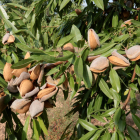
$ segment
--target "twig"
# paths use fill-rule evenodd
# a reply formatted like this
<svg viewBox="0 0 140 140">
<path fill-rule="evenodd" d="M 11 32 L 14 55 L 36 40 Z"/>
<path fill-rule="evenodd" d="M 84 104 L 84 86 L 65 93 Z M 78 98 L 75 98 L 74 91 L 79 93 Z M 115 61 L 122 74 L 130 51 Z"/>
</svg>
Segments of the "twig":
<svg viewBox="0 0 140 140">
<path fill-rule="evenodd" d="M 131 88 L 129 88 L 129 92 L 126 100 L 125 101 L 125 102 L 122 108 L 124 111 L 126 108 L 126 106 L 129 101 L 130 97 Z M 132 84 L 133 82 L 136 74 L 135 69 L 136 65 L 135 65 L 133 73 L 131 80 Z"/>
</svg>

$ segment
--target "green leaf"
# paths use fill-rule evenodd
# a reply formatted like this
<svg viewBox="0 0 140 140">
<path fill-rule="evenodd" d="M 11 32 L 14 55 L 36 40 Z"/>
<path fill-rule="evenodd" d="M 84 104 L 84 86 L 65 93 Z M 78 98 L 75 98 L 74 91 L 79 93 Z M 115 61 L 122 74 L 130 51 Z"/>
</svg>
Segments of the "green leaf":
<svg viewBox="0 0 140 140">
<path fill-rule="evenodd" d="M 116 126 L 117 125 L 118 125 L 121 115 L 121 108 L 118 108 L 115 113 L 113 118 Z"/>
<path fill-rule="evenodd" d="M 95 130 L 96 132 L 97 128 L 98 127 L 95 127 L 92 123 L 85 121 L 87 120 L 79 119 L 78 121 L 86 130 L 90 131 Z"/>
<path fill-rule="evenodd" d="M 30 119 L 30 116 L 28 116 L 24 125 L 22 133 L 21 140 L 23 140 L 27 139 L 27 132 Z"/>
<path fill-rule="evenodd" d="M 35 23 L 35 13 L 34 13 L 31 20 L 31 27 L 30 28 L 32 29 Z"/>
<path fill-rule="evenodd" d="M 2 69 L 4 69 L 4 64 L 0 59 L 0 69 L 4 70 Z"/>
<path fill-rule="evenodd" d="M 89 53 L 89 48 L 87 46 L 86 48 L 82 50 L 81 55 L 81 56 L 84 62 L 87 58 Z"/>
<path fill-rule="evenodd" d="M 95 115 L 91 115 L 92 117 L 99 121 L 103 123 L 107 123 L 106 122 L 103 118 L 103 117 Z"/>
<path fill-rule="evenodd" d="M 132 117 L 134 122 L 137 126 L 139 129 L 140 131 L 140 118 L 134 114 L 132 114 Z"/>
<path fill-rule="evenodd" d="M 14 3 L 7 3 L 8 6 L 10 7 L 10 6 L 15 8 L 19 8 L 23 10 L 27 10 L 29 9 L 21 5 Z"/>
<path fill-rule="evenodd" d="M 6 12 L 4 8 L 0 5 L 0 14 L 2 18 L 9 19 L 9 17 Z"/>
<path fill-rule="evenodd" d="M 29 52 L 27 51 L 31 52 L 36 53 L 44 53 L 44 51 L 37 49 L 33 48 L 35 49 L 31 48 L 25 44 L 21 43 L 16 43 L 16 46 L 23 51 Z"/>
<path fill-rule="evenodd" d="M 97 6 L 98 7 L 102 9 L 103 11 L 104 9 L 104 5 L 103 0 L 91 0 L 94 1 Z"/>
<path fill-rule="evenodd" d="M 59 83 L 56 85 L 58 86 L 65 82 L 66 77 L 65 74 L 63 74 L 60 79 Z"/>
<path fill-rule="evenodd" d="M 34 6 L 35 5 L 31 6 L 25 14 L 25 15 L 26 20 L 31 13 L 33 10 Z"/>
<path fill-rule="evenodd" d="M 33 119 L 33 128 L 35 136 L 36 139 L 39 140 L 39 131 L 37 127 L 36 121 L 37 120 Z"/>
<path fill-rule="evenodd" d="M 111 139 L 112 140 L 118 140 L 118 136 L 116 131 L 115 131 L 112 136 Z"/>
<path fill-rule="evenodd" d="M 82 37 L 79 29 L 74 25 L 72 25 L 71 31 L 71 35 L 75 36 L 74 37 L 73 40 L 75 42 L 77 42 L 82 39 Z"/>
<path fill-rule="evenodd" d="M 114 99 L 115 100 L 120 101 L 121 99 L 120 95 L 116 92 L 117 91 L 111 88 L 110 91 L 111 92 Z"/>
<path fill-rule="evenodd" d="M 23 68 L 30 64 L 31 63 L 35 61 L 32 59 L 25 59 L 23 60 L 22 60 L 16 63 L 11 66 L 12 69 L 18 69 Z"/>
<path fill-rule="evenodd" d="M 91 131 L 86 134 L 82 136 L 83 137 L 78 140 L 89 140 L 91 137 L 96 131 L 97 130 L 93 130 Z"/>
<path fill-rule="evenodd" d="M 137 65 L 136 64 L 135 71 L 138 76 L 140 76 L 140 67 Z"/>
<path fill-rule="evenodd" d="M 119 77 L 117 73 L 114 69 L 111 69 L 110 74 L 109 72 L 110 82 L 114 90 L 115 89 L 119 94 L 119 92 L 121 89 Z"/>
<path fill-rule="evenodd" d="M 128 85 L 130 86 L 129 87 L 133 89 L 134 91 L 138 91 L 138 89 L 136 85 L 137 84 L 132 83 Z"/>
<path fill-rule="evenodd" d="M 99 137 L 104 130 L 105 129 L 101 130 L 96 131 L 96 132 L 90 140 L 98 140 Z"/>
<path fill-rule="evenodd" d="M 129 34 L 125 34 L 118 37 L 115 37 L 114 40 L 116 42 L 120 42 L 124 41 L 129 38 Z"/>
<path fill-rule="evenodd" d="M 74 81 L 73 76 L 70 75 L 69 83 L 70 85 L 70 87 L 73 91 L 74 89 L 74 83 L 75 85 Z"/>
<path fill-rule="evenodd" d="M 10 63 L 12 62 L 10 61 L 12 61 L 10 56 L 7 56 L 7 62 Z"/>
<path fill-rule="evenodd" d="M 117 131 L 118 133 L 119 140 L 124 140 L 124 136 L 123 132 L 120 132 L 120 130 Z"/>
<path fill-rule="evenodd" d="M 75 37 L 76 36 L 74 36 L 70 34 L 70 35 L 67 36 L 60 39 L 57 45 L 57 49 L 59 47 L 61 47 L 65 44 L 67 43 Z"/>
<path fill-rule="evenodd" d="M 127 129 L 130 136 L 132 140 L 139 140 L 140 138 L 137 131 L 132 127 L 131 126 L 127 126 Z"/>
<path fill-rule="evenodd" d="M 0 76 L 0 86 L 2 86 L 4 88 L 8 87 L 7 86 L 7 82 Z"/>
<path fill-rule="evenodd" d="M 59 64 L 58 66 L 51 69 L 46 75 L 47 76 L 51 75 L 59 71 L 59 66 L 60 68 Z"/>
<path fill-rule="evenodd" d="M 77 77 L 79 77 L 82 81 L 83 75 L 83 62 L 81 57 L 80 57 L 76 59 L 74 66 L 74 71 Z"/>
<path fill-rule="evenodd" d="M 111 134 L 108 132 L 106 132 L 101 138 L 101 140 L 110 140 L 111 138 Z"/>
<path fill-rule="evenodd" d="M 43 36 L 44 44 L 47 45 L 48 43 L 48 34 L 45 32 Z"/>
<path fill-rule="evenodd" d="M 38 119 L 40 126 L 43 131 L 46 135 L 48 135 L 48 131 L 47 130 L 41 117 L 39 115 Z"/>
<path fill-rule="evenodd" d="M 60 6 L 59 12 L 60 11 L 67 5 L 70 0 L 63 0 Z"/>
<path fill-rule="evenodd" d="M 19 60 L 18 55 L 17 57 L 16 53 L 12 52 L 12 58 L 14 61 L 14 63 L 17 63 Z"/>
<path fill-rule="evenodd" d="M 117 27 L 118 23 L 118 12 L 116 12 L 113 14 L 112 23 L 112 27 Z"/>
<path fill-rule="evenodd" d="M 88 65 L 84 64 L 83 67 L 83 72 L 84 72 L 83 76 L 83 80 L 85 84 L 86 88 L 90 88 L 92 84 L 93 77 L 92 76 L 92 72 L 90 70 Z"/>
<path fill-rule="evenodd" d="M 102 114 L 101 115 L 102 117 L 106 117 L 112 115 L 116 110 L 116 108 L 112 108 L 108 110 Z"/>
<path fill-rule="evenodd" d="M 113 99 L 112 95 L 111 94 L 108 86 L 105 81 L 101 78 L 100 83 L 99 81 L 99 86 L 102 91 L 108 98 Z"/>
<path fill-rule="evenodd" d="M 82 48 L 84 46 L 85 42 L 85 40 L 83 38 L 82 40 L 78 40 L 77 44 L 78 48 Z M 88 49 L 89 49 L 89 48 L 88 47 Z"/>
<path fill-rule="evenodd" d="M 97 50 L 92 51 L 88 54 L 91 56 L 92 55 L 98 55 L 106 52 L 111 49 L 115 44 L 116 46 L 116 43 L 111 43 L 113 42 L 109 43 L 108 43 L 103 46 L 102 47 L 97 49 Z"/>
</svg>

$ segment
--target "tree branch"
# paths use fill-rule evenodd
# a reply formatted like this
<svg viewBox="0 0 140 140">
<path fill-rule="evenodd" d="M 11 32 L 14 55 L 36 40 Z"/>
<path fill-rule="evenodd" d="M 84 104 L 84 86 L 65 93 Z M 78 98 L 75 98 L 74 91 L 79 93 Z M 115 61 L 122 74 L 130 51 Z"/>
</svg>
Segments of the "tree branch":
<svg viewBox="0 0 140 140">
<path fill-rule="evenodd" d="M 129 88 L 129 92 L 126 100 L 125 101 L 125 102 L 122 108 L 124 111 L 126 108 L 126 106 L 129 101 L 130 97 L 131 88 Z M 136 75 L 135 69 L 136 67 L 136 63 L 134 69 L 133 74 L 131 80 L 132 84 Z"/>
</svg>

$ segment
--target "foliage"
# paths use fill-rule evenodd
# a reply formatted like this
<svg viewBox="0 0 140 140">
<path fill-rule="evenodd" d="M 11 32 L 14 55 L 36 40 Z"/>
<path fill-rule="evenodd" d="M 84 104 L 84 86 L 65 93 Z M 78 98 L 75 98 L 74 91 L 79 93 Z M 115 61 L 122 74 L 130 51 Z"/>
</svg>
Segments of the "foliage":
<svg viewBox="0 0 140 140">
<path fill-rule="evenodd" d="M 74 10 L 76 6 L 80 6 L 83 1 L 79 0 L 69 1 L 71 0 L 51 0 L 49 1 L 41 0 L 31 3 L 29 8 L 13 4 L 7 4 L 8 7 L 11 7 L 11 12 L 6 13 L 2 6 L 0 6 L 1 21 L 3 25 L 1 31 L 1 38 L 4 33 L 4 28 L 16 37 L 15 43 L 3 46 L 1 43 L 1 59 L 0 63 L 1 75 L 5 62 L 13 63 L 12 68 L 17 69 L 27 66 L 30 62 L 33 66 L 39 63 L 43 64 L 54 63 L 58 66 L 57 67 L 45 69 L 45 76 L 51 75 L 55 79 L 61 76 L 60 82 L 57 85 L 63 84 L 67 78 L 71 91 L 69 92 L 71 100 L 74 99 L 73 108 L 66 116 L 79 112 L 79 119 L 75 127 L 74 132 L 71 138 L 74 136 L 76 130 L 78 139 L 82 140 L 89 139 L 93 140 L 102 139 L 130 139 L 138 140 L 139 138 L 138 131 L 133 128 L 126 123 L 126 117 L 131 113 L 135 124 L 140 128 L 140 120 L 136 114 L 136 113 L 140 108 L 137 104 L 136 94 L 139 90 L 140 84 L 140 61 L 130 61 L 130 66 L 120 69 L 114 70 L 114 65 L 110 63 L 109 67 L 104 72 L 97 74 L 91 72 L 90 67 L 91 61 L 99 56 L 109 57 L 114 50 L 125 56 L 125 50 L 135 45 L 139 45 L 140 31 L 139 29 L 140 25 L 139 19 L 140 13 L 137 7 L 139 6 L 139 1 L 132 1 L 132 7 L 125 4 L 125 2 L 120 0 L 109 3 L 108 0 L 86 0 L 87 5 L 78 16 Z M 6 131 L 10 137 L 15 137 L 17 138 L 22 135 L 22 139 L 26 139 L 27 127 L 29 123 L 29 118 L 27 118 L 24 128 L 14 113 L 10 109 L 6 108 L 3 113 L 3 122 L 6 122 Z M 46 111 L 36 120 L 31 120 L 33 123 L 33 137 L 39 138 L 42 130 L 47 135 L 47 128 L 46 130 L 47 122 L 45 116 Z M 101 46 L 91 51 L 88 44 L 86 41 L 89 28 L 93 28 L 98 34 Z M 19 93 L 18 95 L 10 94 L 1 77 L 1 85 L 8 97 L 7 100 L 9 106 L 12 98 L 20 98 Z M 81 51 L 73 53 L 69 51 L 63 50 L 63 46 L 68 43 L 71 43 L 76 49 Z M 132 24 L 121 27 L 122 23 L 128 19 L 134 19 L 136 20 L 131 20 Z M 101 126 L 92 124 L 91 119 L 95 119 L 104 124 Z M 31 54 L 31 57 L 26 60 L 22 60 L 24 55 L 28 50 Z M 12 118 L 17 122 L 15 131 L 12 127 L 9 127 L 9 123 L 12 126 Z M 126 104 L 127 104 L 126 99 L 129 99 L 130 95 L 130 110 L 125 110 Z M 69 72 L 68 69 L 74 64 L 74 73 Z M 63 90 L 66 100 L 68 92 L 68 89 Z M 58 61 L 62 61 L 62 63 L 56 64 Z M 17 133 L 16 129 L 21 131 Z M 51 99 L 55 100 L 55 96 Z M 56 49 L 62 50 L 61 52 Z M 134 8 L 134 2 L 136 5 Z M 125 102 L 125 105 L 121 104 Z M 8 111 L 9 115 L 6 114 Z"/>
</svg>

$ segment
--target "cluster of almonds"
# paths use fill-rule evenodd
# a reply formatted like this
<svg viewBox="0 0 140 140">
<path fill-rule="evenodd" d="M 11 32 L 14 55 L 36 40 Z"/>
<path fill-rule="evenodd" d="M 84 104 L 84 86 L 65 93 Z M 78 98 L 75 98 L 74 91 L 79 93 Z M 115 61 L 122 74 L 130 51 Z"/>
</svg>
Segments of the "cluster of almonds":
<svg viewBox="0 0 140 140">
<path fill-rule="evenodd" d="M 43 113 L 44 107 L 48 108 L 53 106 L 50 99 L 53 96 L 57 93 L 58 88 L 55 84 L 49 83 L 46 82 L 42 87 L 38 86 L 40 85 L 40 77 L 44 71 L 44 65 L 41 67 L 39 64 L 29 70 L 26 68 L 28 68 L 32 65 L 30 64 L 26 67 L 19 69 L 13 69 L 11 68 L 12 64 L 8 63 L 6 63 L 4 67 L 3 74 L 5 81 L 9 82 L 8 83 L 7 89 L 12 93 L 15 93 L 20 92 L 22 99 L 16 99 L 12 104 L 10 107 L 15 111 L 19 113 L 25 113 L 29 110 L 31 117 L 34 118 Z M 26 59 L 30 57 L 30 53 L 28 51 L 24 59 Z"/>
<path fill-rule="evenodd" d="M 115 50 L 111 53 L 113 54 L 107 58 L 102 56 L 101 56 L 93 60 L 90 66 L 90 70 L 95 73 L 99 73 L 104 72 L 107 68 L 108 66 L 109 68 L 109 62 L 117 66 L 113 68 L 116 69 L 114 70 L 126 67 L 128 67 L 130 64 L 129 60 L 127 59 L 122 55 L 117 52 L 117 50 Z M 125 52 L 127 57 L 132 61 L 136 61 L 140 59 L 140 46 L 138 45 L 136 45 L 132 47 L 127 50 L 126 48 Z M 99 42 L 99 38 L 98 36 L 93 29 L 89 29 L 88 34 L 88 39 L 89 45 L 91 49 L 94 49 L 101 44 Z"/>
</svg>

